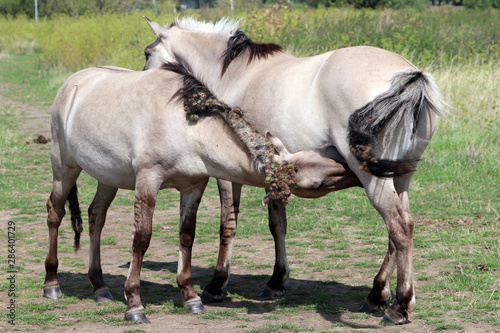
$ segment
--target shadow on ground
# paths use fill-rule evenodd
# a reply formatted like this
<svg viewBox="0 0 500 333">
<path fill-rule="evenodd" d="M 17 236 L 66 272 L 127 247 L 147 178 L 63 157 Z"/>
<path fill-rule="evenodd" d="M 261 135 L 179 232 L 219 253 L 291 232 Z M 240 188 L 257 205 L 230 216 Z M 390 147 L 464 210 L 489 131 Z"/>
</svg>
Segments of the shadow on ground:
<svg viewBox="0 0 500 333">
<path fill-rule="evenodd" d="M 380 326 L 361 326 L 341 320 L 341 314 L 346 311 L 358 312 L 364 298 L 371 290 L 367 287 L 358 287 L 331 281 L 309 280 L 290 278 L 286 285 L 287 291 L 286 296 L 272 300 L 261 300 L 256 297 L 269 279 L 269 275 L 232 274 L 227 289 L 227 298 L 220 302 L 209 304 L 209 310 L 245 309 L 247 314 L 265 315 L 278 314 L 286 314 L 293 315 L 305 310 L 312 310 L 318 312 L 324 319 L 334 323 L 342 323 L 353 328 L 380 328 Z M 143 271 L 141 283 L 141 298 L 146 308 L 150 305 L 160 305 L 173 300 L 175 308 L 182 308 L 182 296 L 178 287 L 168 282 L 162 283 L 149 281 Z M 60 272 L 59 277 L 62 290 L 65 295 L 85 299 L 92 299 L 92 287 L 86 274 L 80 273 L 68 273 Z M 121 274 L 104 274 L 104 279 L 116 301 L 125 304 L 124 291 L 125 276 Z M 143 268 L 154 272 L 156 277 L 164 270 L 170 276 L 176 272 L 177 262 L 144 261 Z M 213 273 L 213 269 L 192 266 L 193 280 L 202 287 L 209 282 Z M 129 262 L 118 266 L 120 269 L 128 268 Z"/>
</svg>

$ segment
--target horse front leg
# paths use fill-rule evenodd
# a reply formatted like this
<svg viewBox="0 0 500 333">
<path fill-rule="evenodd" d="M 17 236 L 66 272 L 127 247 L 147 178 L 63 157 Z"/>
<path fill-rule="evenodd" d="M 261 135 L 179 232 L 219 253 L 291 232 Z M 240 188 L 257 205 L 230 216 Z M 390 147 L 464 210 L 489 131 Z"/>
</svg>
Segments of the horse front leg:
<svg viewBox="0 0 500 333">
<path fill-rule="evenodd" d="M 132 257 L 128 274 L 125 284 L 125 294 L 128 304 L 125 314 L 126 320 L 136 323 L 149 323 L 150 321 L 146 318 L 140 296 L 140 275 L 143 259 L 150 243 L 152 232 L 152 221 L 159 185 L 146 184 L 149 177 L 143 177 L 145 183 L 141 182 L 141 177 L 138 177 L 136 182 L 134 212 L 134 222 L 132 246 Z"/>
<path fill-rule="evenodd" d="M 57 250 L 58 244 L 58 230 L 65 213 L 65 204 L 69 194 L 73 191 L 72 196 L 76 199 L 76 181 L 82 169 L 77 168 L 65 168 L 57 163 L 53 158 L 53 188 L 46 205 L 48 215 L 47 220 L 47 224 L 49 231 L 49 248 L 45 262 L 46 277 L 43 286 L 43 296 L 52 299 L 60 299 L 63 295 L 61 291 L 57 274 L 58 264 Z"/>
<path fill-rule="evenodd" d="M 259 298 L 266 299 L 283 296 L 286 291 L 284 285 L 288 279 L 289 275 L 289 268 L 286 255 L 285 240 L 287 229 L 287 221 L 285 204 L 274 200 L 268 204 L 269 223 L 269 227 L 275 243 L 275 263 L 272 276 L 266 285 L 264 290 L 258 295 Z"/>
<path fill-rule="evenodd" d="M 191 266 L 192 248 L 195 237 L 196 221 L 196 217 L 200 201 L 206 186 L 208 182 L 208 178 L 193 189 L 187 192 L 181 191 L 180 210 L 179 244 L 179 255 L 177 275 L 177 283 L 183 295 L 183 306 L 193 314 L 200 314 L 206 312 L 201 299 L 195 291 L 193 286 L 192 279 Z"/>
<path fill-rule="evenodd" d="M 212 280 L 203 290 L 201 297 L 203 303 L 216 302 L 223 300 L 224 296 L 223 288 L 227 285 L 230 274 L 231 260 L 233 245 L 237 227 L 237 219 L 239 208 L 242 185 L 223 180 L 217 180 L 219 192 L 221 207 L 220 243 L 218 259 Z"/>
<path fill-rule="evenodd" d="M 111 301 L 114 299 L 104 281 L 102 276 L 102 272 L 100 254 L 100 245 L 101 233 L 105 223 L 106 215 L 108 209 L 115 197 L 118 189 L 111 187 L 99 182 L 97 188 L 96 194 L 88 210 L 89 218 L 90 252 L 88 276 L 90 281 L 94 288 L 93 297 L 96 302 L 102 302 Z"/>
<path fill-rule="evenodd" d="M 404 324 L 409 322 L 408 314 L 413 308 L 415 304 L 415 299 L 413 277 L 413 240 L 414 222 L 409 211 L 407 189 L 402 192 L 400 186 L 391 179 L 382 179 L 378 178 L 365 187 L 366 193 L 374 206 L 384 219 L 389 235 L 389 249 L 381 269 L 375 278 L 373 287 L 367 299 L 367 303 L 380 304 L 387 300 L 390 293 L 389 284 L 391 274 L 395 264 L 397 265 L 397 282 L 396 297 L 393 303 L 385 311 L 385 315 L 381 322 L 385 324 Z"/>
</svg>

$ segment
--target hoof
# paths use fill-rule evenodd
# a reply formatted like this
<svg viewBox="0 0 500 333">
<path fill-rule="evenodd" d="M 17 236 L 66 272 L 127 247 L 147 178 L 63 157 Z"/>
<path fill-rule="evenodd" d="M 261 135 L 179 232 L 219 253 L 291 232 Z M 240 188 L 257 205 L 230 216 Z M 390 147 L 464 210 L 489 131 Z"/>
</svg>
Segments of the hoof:
<svg viewBox="0 0 500 333">
<path fill-rule="evenodd" d="M 257 298 L 261 300 L 269 300 L 285 296 L 286 290 L 283 286 L 282 289 L 272 289 L 266 285 L 266 286 L 263 291 L 258 294 Z"/>
<path fill-rule="evenodd" d="M 380 324 L 387 325 L 400 325 L 410 323 L 410 321 L 408 317 L 408 313 L 404 310 L 402 308 L 397 301 L 390 307 L 385 311 L 385 315 L 384 316 L 380 323 Z"/>
<path fill-rule="evenodd" d="M 204 289 L 201 295 L 200 294 L 201 302 L 204 303 L 211 303 L 220 302 L 225 299 L 225 296 L 223 292 L 214 295 L 210 293 L 205 290 Z"/>
<path fill-rule="evenodd" d="M 184 303 L 184 308 L 190 310 L 188 311 L 192 314 L 202 314 L 206 313 L 206 309 L 205 309 L 201 300 L 194 300 L 196 301 L 192 301 Z"/>
<path fill-rule="evenodd" d="M 401 325 L 411 323 L 411 321 L 406 318 L 401 318 L 398 320 L 396 320 L 392 318 L 386 313 L 382 319 L 379 324 L 384 325 Z"/>
<path fill-rule="evenodd" d="M 150 322 L 146 317 L 143 309 L 139 310 L 136 310 L 125 312 L 125 319 L 128 321 L 135 323 L 150 323 Z"/>
<path fill-rule="evenodd" d="M 59 285 L 57 285 L 53 286 L 43 287 L 43 296 L 48 298 L 56 300 L 61 298 L 63 295 Z"/>
<path fill-rule="evenodd" d="M 95 292 L 94 291 L 93 297 L 96 303 L 99 303 L 113 301 L 114 299 L 111 293 L 110 294 L 109 288 L 105 287 L 105 288 L 100 289 Z"/>
<path fill-rule="evenodd" d="M 363 304 L 358 311 L 370 314 L 371 313 L 379 312 L 383 312 L 388 308 L 388 304 L 389 300 L 383 300 L 378 302 L 378 304 L 373 304 L 375 303 L 370 302 L 366 299 Z"/>
</svg>

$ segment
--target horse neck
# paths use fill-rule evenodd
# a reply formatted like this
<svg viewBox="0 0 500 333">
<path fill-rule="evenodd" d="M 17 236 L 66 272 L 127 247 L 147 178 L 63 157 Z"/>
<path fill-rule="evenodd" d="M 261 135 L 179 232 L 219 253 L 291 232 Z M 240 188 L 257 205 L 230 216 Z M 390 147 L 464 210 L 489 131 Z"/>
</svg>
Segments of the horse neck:
<svg viewBox="0 0 500 333">
<path fill-rule="evenodd" d="M 214 114 L 220 114 L 232 130 L 246 147 L 250 153 L 251 159 L 256 168 L 259 172 L 263 172 L 264 168 L 266 167 L 266 163 L 275 162 L 275 151 L 271 142 L 265 137 L 256 131 L 255 127 L 246 120 L 243 115 L 243 111 L 239 107 L 231 108 L 226 104 L 213 96 L 211 96 L 209 90 L 193 90 L 187 91 L 184 97 L 184 108 L 192 120 L 196 121 L 201 117 L 210 116 Z"/>
<path fill-rule="evenodd" d="M 242 110 L 239 107 L 231 108 L 214 97 L 209 95 L 208 91 L 204 91 L 188 90 L 184 98 L 184 108 L 189 114 L 192 120 L 197 121 L 201 115 L 203 117 L 212 115 L 216 113 L 220 114 L 236 135 L 246 147 L 250 153 L 250 161 L 248 161 L 248 155 L 241 159 L 233 157 L 226 162 L 222 163 L 220 167 L 230 172 L 237 170 L 233 175 L 234 178 L 224 178 L 232 181 L 252 185 L 261 185 L 262 183 L 257 184 L 245 182 L 237 179 L 238 177 L 251 176 L 255 179 L 266 180 L 264 185 L 270 192 L 272 197 L 283 202 L 286 202 L 291 193 L 291 188 L 294 184 L 295 168 L 293 162 L 286 162 L 276 155 L 273 144 L 265 137 L 256 131 L 255 127 L 244 118 Z M 245 165 L 250 169 L 244 170 Z M 217 176 L 213 174 L 210 176 Z M 243 168 L 237 166 L 243 166 Z"/>
<path fill-rule="evenodd" d="M 195 77 L 199 80 L 218 98 L 232 106 L 238 106 L 238 103 L 244 95 L 246 88 L 252 83 L 252 78 L 266 72 L 282 60 L 293 56 L 285 53 L 279 53 L 272 55 L 265 59 L 255 59 L 248 64 L 248 51 L 244 52 L 235 58 L 231 63 L 224 74 L 222 76 L 222 57 L 227 47 L 228 40 L 226 36 L 189 30 L 177 29 L 172 40 L 172 50 L 175 55 L 177 61 L 183 64 L 190 72 Z"/>
<path fill-rule="evenodd" d="M 216 35 L 212 36 L 211 34 L 194 31 L 178 29 L 175 33 L 172 44 L 172 50 L 175 55 L 176 60 L 185 66 L 190 72 L 194 76 L 210 89 L 212 92 L 220 90 L 220 77 L 222 64 L 221 61 L 221 56 L 226 48 L 226 40 Z"/>
<path fill-rule="evenodd" d="M 293 57 L 289 54 L 283 53 L 274 54 L 266 58 L 254 59 L 249 63 L 249 53 L 246 51 L 232 60 L 222 77 L 219 72 L 218 81 L 213 88 L 207 84 L 207 85 L 217 97 L 223 100 L 231 106 L 240 106 L 241 101 L 245 98 L 246 94 L 257 85 L 259 87 L 262 83 L 262 78 L 266 78 L 266 82 L 274 81 L 278 86 L 283 84 L 282 78 L 279 71 L 276 71 L 277 66 L 280 66 L 284 61 Z"/>
</svg>

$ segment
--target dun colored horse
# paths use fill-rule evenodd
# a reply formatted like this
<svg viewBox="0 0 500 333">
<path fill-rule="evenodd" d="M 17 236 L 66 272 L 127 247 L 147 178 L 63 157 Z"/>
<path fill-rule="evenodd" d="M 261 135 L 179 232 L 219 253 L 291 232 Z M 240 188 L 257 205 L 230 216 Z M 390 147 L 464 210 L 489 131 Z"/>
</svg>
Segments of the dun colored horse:
<svg viewBox="0 0 500 333">
<path fill-rule="evenodd" d="M 269 193 L 264 202 L 271 200 L 285 202 L 291 193 L 308 193 L 324 182 L 333 182 L 349 172 L 343 166 L 311 150 L 290 154 L 278 139 L 269 134 L 265 138 L 246 122 L 239 108 L 231 109 L 213 97 L 208 90 L 195 80 L 180 65 L 168 64 L 161 68 L 144 72 L 138 72 L 112 67 L 89 68 L 72 75 L 59 90 L 51 109 L 53 189 L 47 203 L 49 236 L 49 249 L 45 263 L 46 276 L 43 288 L 44 296 L 55 299 L 62 297 L 57 274 L 58 262 L 57 253 L 58 229 L 65 212 L 65 202 L 69 201 L 72 222 L 75 233 L 75 248 L 78 248 L 82 228 L 77 196 L 76 181 L 82 169 L 98 181 L 97 193 L 89 208 L 90 256 L 89 278 L 93 286 L 96 299 L 110 299 L 109 291 L 103 280 L 100 259 L 100 237 L 107 211 L 119 188 L 135 190 L 134 219 L 132 248 L 133 253 L 125 286 L 125 294 L 128 304 L 125 314 L 127 320 L 148 323 L 140 297 L 140 273 L 143 257 L 150 243 L 152 231 L 152 219 L 158 191 L 164 188 L 176 188 L 180 193 L 180 240 L 177 282 L 183 294 L 185 306 L 195 313 L 203 312 L 204 308 L 192 285 L 191 272 L 191 251 L 195 233 L 197 209 L 209 177 L 215 177 L 241 184 L 266 187 Z M 184 106 L 176 98 L 184 99 Z"/>
<path fill-rule="evenodd" d="M 411 177 L 436 127 L 438 115 L 444 115 L 444 103 L 430 74 L 421 72 L 407 60 L 392 52 L 368 46 L 350 47 L 306 58 L 297 58 L 282 51 L 279 45 L 254 43 L 239 28 L 238 22 L 223 20 L 214 24 L 184 18 L 165 27 L 146 19 L 158 39 L 146 48 L 146 69 L 165 59 L 174 59 L 188 68 L 191 74 L 202 81 L 216 96 L 232 106 L 241 106 L 245 111 L 248 118 L 259 132 L 270 131 L 278 136 L 290 151 L 313 149 L 340 163 L 346 163 L 353 174 L 350 181 L 337 188 L 319 188 L 315 196 L 323 195 L 330 191 L 360 184 L 364 187 L 368 198 L 384 220 L 389 234 L 389 246 L 381 268 L 374 279 L 373 286 L 362 307 L 365 312 L 386 311 L 382 323 L 401 324 L 409 322 L 408 315 L 415 303 L 412 259 L 414 222 L 410 214 L 408 191 Z M 277 201 L 268 206 L 271 231 L 275 239 L 276 261 L 273 274 L 266 286 L 267 294 L 283 294 L 289 271 L 285 251 L 286 215 L 284 206 Z M 210 294 L 221 295 L 227 272 L 221 271 L 221 278 L 215 277 L 205 289 Z M 391 303 L 390 278 L 397 264 L 396 298 Z M 235 198 L 239 198 L 240 185 L 224 186 Z"/>
</svg>

